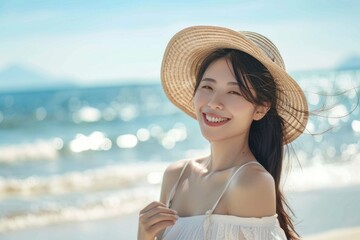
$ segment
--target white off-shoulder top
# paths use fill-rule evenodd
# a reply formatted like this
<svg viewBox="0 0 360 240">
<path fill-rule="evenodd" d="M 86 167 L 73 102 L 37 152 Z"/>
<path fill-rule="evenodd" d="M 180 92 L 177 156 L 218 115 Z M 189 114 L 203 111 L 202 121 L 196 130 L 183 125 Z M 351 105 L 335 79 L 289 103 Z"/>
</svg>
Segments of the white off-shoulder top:
<svg viewBox="0 0 360 240">
<path fill-rule="evenodd" d="M 173 226 L 166 228 L 162 236 L 162 240 L 287 240 L 283 230 L 280 226 L 276 214 L 272 216 L 257 218 L 241 217 L 229 215 L 212 214 L 224 193 L 230 184 L 233 178 L 242 167 L 252 163 L 259 164 L 257 161 L 251 161 L 239 167 L 229 179 L 222 193 L 212 208 L 203 215 L 199 215 L 186 217 L 180 217 Z M 188 161 L 184 166 L 177 181 L 172 190 L 167 201 L 167 206 L 171 208 L 171 201 L 175 194 L 177 187 L 186 167 L 190 161 Z"/>
</svg>

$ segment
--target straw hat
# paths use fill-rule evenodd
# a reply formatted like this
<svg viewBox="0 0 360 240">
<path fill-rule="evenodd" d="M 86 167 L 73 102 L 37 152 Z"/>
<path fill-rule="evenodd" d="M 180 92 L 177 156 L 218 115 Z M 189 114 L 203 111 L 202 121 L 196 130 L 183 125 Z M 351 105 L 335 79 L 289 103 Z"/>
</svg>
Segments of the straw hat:
<svg viewBox="0 0 360 240">
<path fill-rule="evenodd" d="M 278 102 L 282 107 L 276 106 L 279 115 L 285 120 L 284 139 L 284 144 L 290 143 L 295 139 L 303 132 L 307 122 L 308 116 L 308 107 L 306 99 L 303 92 L 295 80 L 286 73 L 285 66 L 279 51 L 271 41 L 265 37 L 257 33 L 251 32 L 237 32 L 227 28 L 212 26 L 194 26 L 182 30 L 173 36 L 168 45 L 164 54 L 161 71 L 161 79 L 164 90 L 168 98 L 178 107 L 193 118 L 196 118 L 192 102 L 197 73 L 205 57 L 217 49 L 222 48 L 229 48 L 239 50 L 247 53 L 262 63 L 267 68 L 274 79 L 277 89 L 282 90 L 277 92 Z"/>
</svg>

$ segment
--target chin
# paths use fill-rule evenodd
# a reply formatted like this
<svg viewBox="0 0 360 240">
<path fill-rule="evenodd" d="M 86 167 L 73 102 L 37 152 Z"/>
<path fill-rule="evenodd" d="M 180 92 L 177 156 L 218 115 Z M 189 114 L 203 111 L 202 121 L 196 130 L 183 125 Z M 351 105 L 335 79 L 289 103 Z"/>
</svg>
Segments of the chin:
<svg viewBox="0 0 360 240">
<path fill-rule="evenodd" d="M 207 140 L 210 142 L 215 142 L 227 139 L 229 137 L 221 136 L 217 133 L 218 134 L 214 133 L 210 133 L 209 131 L 205 131 L 201 129 L 202 136 Z"/>
<path fill-rule="evenodd" d="M 213 132 L 208 129 L 201 127 L 200 129 L 203 137 L 210 142 L 218 142 L 232 139 L 237 141 L 240 137 L 241 139 L 245 133 L 241 131 L 242 132 L 226 131 L 215 131 Z"/>
</svg>

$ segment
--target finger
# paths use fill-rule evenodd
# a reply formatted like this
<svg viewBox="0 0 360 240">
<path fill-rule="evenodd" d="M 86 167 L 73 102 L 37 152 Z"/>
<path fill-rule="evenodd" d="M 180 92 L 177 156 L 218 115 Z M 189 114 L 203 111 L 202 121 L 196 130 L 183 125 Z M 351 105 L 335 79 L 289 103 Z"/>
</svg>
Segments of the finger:
<svg viewBox="0 0 360 240">
<path fill-rule="evenodd" d="M 152 202 L 139 212 L 141 213 L 139 214 L 142 214 L 158 206 L 166 207 L 166 205 L 158 201 L 154 201 Z"/>
<path fill-rule="evenodd" d="M 175 221 L 178 219 L 178 215 L 176 211 L 168 208 L 161 207 L 158 207 L 154 208 L 145 213 L 139 215 L 139 221 L 143 226 L 148 227 L 157 223 L 161 221 L 167 221 L 165 220 Z"/>
<path fill-rule="evenodd" d="M 143 221 L 143 223 L 147 228 L 157 224 L 160 222 L 165 221 L 169 221 L 176 222 L 178 218 L 178 216 L 173 214 L 164 213 L 160 213 L 158 214 L 151 216 L 153 217 L 147 218 L 147 219 Z"/>
<path fill-rule="evenodd" d="M 150 218 L 154 216 L 155 215 L 162 213 L 172 214 L 173 215 L 177 215 L 177 211 L 166 207 L 157 206 L 159 207 L 156 207 L 144 213 L 145 214 L 148 216 L 145 218 Z"/>
</svg>

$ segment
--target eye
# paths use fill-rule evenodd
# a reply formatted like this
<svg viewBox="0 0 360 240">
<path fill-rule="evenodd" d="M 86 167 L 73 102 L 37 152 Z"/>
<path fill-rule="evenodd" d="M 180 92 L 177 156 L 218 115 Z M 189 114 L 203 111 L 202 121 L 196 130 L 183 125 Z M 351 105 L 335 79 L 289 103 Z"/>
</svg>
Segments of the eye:
<svg viewBox="0 0 360 240">
<path fill-rule="evenodd" d="M 239 92 L 235 91 L 231 91 L 228 93 L 241 96 L 242 94 Z"/>
<path fill-rule="evenodd" d="M 212 87 L 208 85 L 204 85 L 200 88 L 205 89 L 213 90 L 212 89 Z"/>
</svg>

